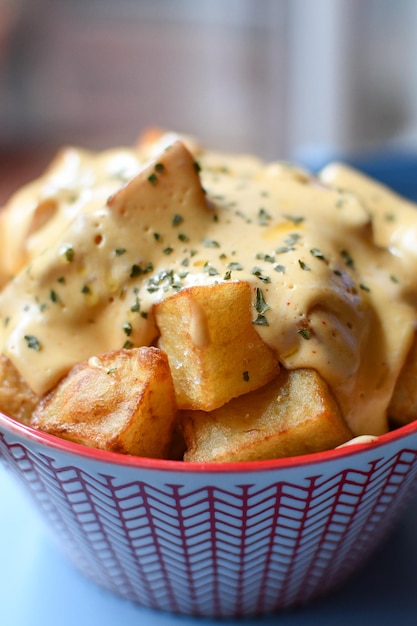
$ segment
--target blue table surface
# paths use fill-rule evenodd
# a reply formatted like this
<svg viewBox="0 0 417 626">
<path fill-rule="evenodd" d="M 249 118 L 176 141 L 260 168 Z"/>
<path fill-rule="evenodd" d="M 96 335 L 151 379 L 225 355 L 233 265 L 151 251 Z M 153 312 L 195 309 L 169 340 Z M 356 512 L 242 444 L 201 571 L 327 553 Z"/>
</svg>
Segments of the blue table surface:
<svg viewBox="0 0 417 626">
<path fill-rule="evenodd" d="M 141 625 L 164 626 L 210 626 L 220 621 L 172 615 L 137 606 L 97 587 L 76 570 L 63 557 L 16 480 L 0 464 L 0 626 L 83 626 L 89 624 L 107 626 L 119 624 L 125 626 Z M 325 598 L 300 609 L 261 618 L 241 620 L 223 620 L 230 626 L 234 624 L 296 626 L 320 625 L 391 626 L 410 626 L 417 623 L 417 497 L 411 503 L 389 536 L 360 571 L 341 588 Z"/>
<path fill-rule="evenodd" d="M 363 152 L 356 154 L 345 154 L 331 153 L 325 149 L 321 149 L 316 146 L 294 157 L 295 162 L 304 164 L 309 169 L 316 172 L 332 161 L 340 161 L 352 166 L 364 173 L 389 187 L 396 192 L 417 203 L 417 149 L 407 150 L 392 147 L 384 150 Z"/>
</svg>

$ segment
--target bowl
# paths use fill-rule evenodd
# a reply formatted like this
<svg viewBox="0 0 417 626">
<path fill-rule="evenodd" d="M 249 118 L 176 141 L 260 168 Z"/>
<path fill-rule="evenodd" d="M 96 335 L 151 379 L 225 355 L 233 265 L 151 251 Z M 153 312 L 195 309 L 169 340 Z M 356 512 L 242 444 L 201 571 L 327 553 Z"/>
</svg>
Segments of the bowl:
<svg viewBox="0 0 417 626">
<path fill-rule="evenodd" d="M 131 457 L 88 448 L 39 432 L 0 413 L 0 458 L 23 485 L 61 549 L 78 569 L 99 585 L 118 595 L 147 607 L 187 615 L 221 617 L 242 617 L 266 614 L 306 603 L 327 593 L 353 575 L 385 537 L 412 497 L 417 483 L 417 422 L 404 426 L 369 443 L 358 443 L 322 453 L 271 461 L 225 464 L 202 464 Z"/>
</svg>

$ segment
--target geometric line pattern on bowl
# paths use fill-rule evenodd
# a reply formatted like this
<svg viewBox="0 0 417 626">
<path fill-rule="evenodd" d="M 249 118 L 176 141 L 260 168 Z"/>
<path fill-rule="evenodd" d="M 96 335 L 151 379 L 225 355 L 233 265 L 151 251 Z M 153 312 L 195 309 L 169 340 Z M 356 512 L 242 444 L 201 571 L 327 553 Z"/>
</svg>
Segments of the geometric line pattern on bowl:
<svg viewBox="0 0 417 626">
<path fill-rule="evenodd" d="M 53 528 L 60 547 L 80 570 L 99 584 L 116 593 L 148 607 L 180 613 L 221 617 L 234 617 L 261 614 L 301 604 L 328 591 L 352 573 L 366 553 L 370 553 L 397 518 L 389 512 L 402 509 L 392 505 L 396 501 L 405 506 L 417 473 L 416 450 L 398 450 L 388 458 L 375 459 L 362 470 L 344 468 L 330 476 L 314 475 L 299 481 L 275 480 L 260 488 L 239 482 L 239 475 L 234 485 L 203 485 L 192 489 L 183 487 L 180 474 L 176 474 L 176 482 L 167 481 L 160 487 L 138 478 L 124 482 L 115 474 L 90 472 L 74 464 L 62 466 L 49 454 L 35 452 L 16 442 L 9 442 L 4 434 L 0 433 L 0 454 L 8 466 L 28 487 L 42 514 Z"/>
</svg>

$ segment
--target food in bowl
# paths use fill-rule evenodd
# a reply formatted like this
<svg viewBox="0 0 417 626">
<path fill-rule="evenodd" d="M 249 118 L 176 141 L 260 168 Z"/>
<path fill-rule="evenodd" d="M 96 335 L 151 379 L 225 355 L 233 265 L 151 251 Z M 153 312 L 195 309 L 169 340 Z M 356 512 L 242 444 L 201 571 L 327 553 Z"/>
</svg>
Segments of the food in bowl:
<svg viewBox="0 0 417 626">
<path fill-rule="evenodd" d="M 416 416 L 417 396 L 413 382 L 417 367 L 416 298 L 417 216 L 414 205 L 348 167 L 334 163 L 316 175 L 284 163 L 266 163 L 252 156 L 230 156 L 201 148 L 193 140 L 170 133 L 147 132 L 135 147 L 94 153 L 74 148 L 64 149 L 42 177 L 16 193 L 2 212 L 0 409 L 37 429 L 91 447 L 138 456 L 202 462 L 251 461 L 293 456 L 335 448 L 358 436 L 382 436 L 393 425 L 409 423 Z"/>
<path fill-rule="evenodd" d="M 316 176 L 284 164 L 266 164 L 253 157 L 230 157 L 201 149 L 190 139 L 169 134 L 150 133 L 135 148 L 93 153 L 73 148 L 64 150 L 44 176 L 14 195 L 1 217 L 2 257 L 0 399 L 0 415 L 0 458 L 22 483 L 66 556 L 92 580 L 122 597 L 152 608 L 199 616 L 248 617 L 300 605 L 330 591 L 352 574 L 388 533 L 415 491 L 417 472 L 417 423 L 414 419 L 415 287 L 412 271 L 416 228 L 414 206 L 345 166 L 331 166 Z M 389 418 L 401 428 L 389 431 Z"/>
</svg>

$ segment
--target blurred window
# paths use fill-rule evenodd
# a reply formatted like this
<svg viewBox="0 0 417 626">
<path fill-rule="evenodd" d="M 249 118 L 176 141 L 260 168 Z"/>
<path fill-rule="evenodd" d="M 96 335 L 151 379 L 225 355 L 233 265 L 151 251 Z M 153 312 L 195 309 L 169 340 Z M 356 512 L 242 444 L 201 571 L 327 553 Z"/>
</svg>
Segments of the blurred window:
<svg viewBox="0 0 417 626">
<path fill-rule="evenodd" d="M 156 125 L 196 135 L 205 143 L 224 149 L 255 151 L 268 158 L 289 158 L 319 146 L 327 150 L 356 150 L 396 140 L 417 141 L 417 2 L 409 0 L 138 0 L 0 0 L 0 145 L 81 143 L 94 148 L 132 141 L 145 126 Z"/>
</svg>

